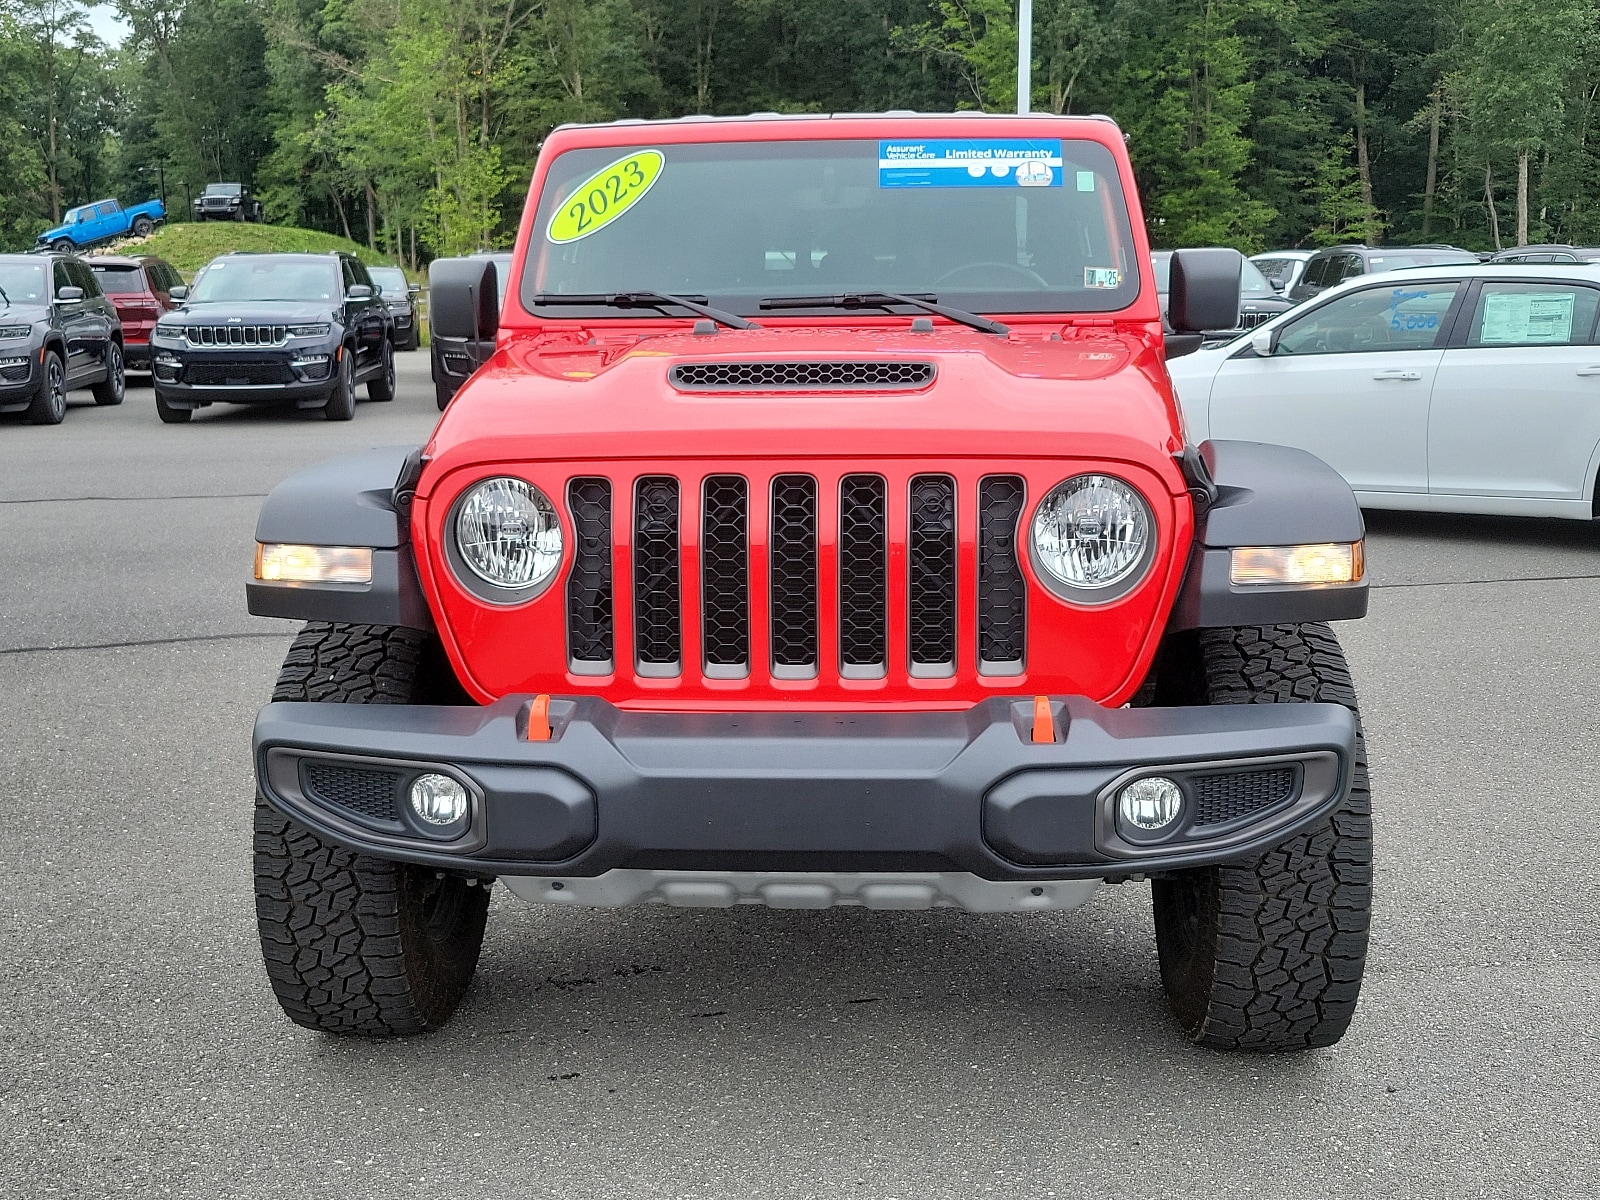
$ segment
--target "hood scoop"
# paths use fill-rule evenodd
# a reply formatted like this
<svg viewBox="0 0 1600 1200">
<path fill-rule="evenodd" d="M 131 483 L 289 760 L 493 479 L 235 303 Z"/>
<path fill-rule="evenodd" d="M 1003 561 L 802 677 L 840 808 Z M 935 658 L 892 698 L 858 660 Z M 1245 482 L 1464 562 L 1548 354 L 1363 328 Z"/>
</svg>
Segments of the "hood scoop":
<svg viewBox="0 0 1600 1200">
<path fill-rule="evenodd" d="M 673 387 L 685 392 L 764 391 L 906 390 L 927 386 L 935 376 L 935 366 L 930 362 L 875 360 L 837 361 L 773 361 L 686 363 L 673 366 L 668 377 Z"/>
</svg>

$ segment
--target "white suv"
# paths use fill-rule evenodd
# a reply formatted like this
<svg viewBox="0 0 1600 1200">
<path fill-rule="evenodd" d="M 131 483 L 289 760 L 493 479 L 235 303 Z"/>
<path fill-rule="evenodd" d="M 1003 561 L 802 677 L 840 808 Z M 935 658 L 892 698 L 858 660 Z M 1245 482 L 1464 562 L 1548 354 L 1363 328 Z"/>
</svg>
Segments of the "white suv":
<svg viewBox="0 0 1600 1200">
<path fill-rule="evenodd" d="M 1335 288 L 1233 341 L 1174 361 L 1169 365 L 1192 440 L 1240 439 L 1302 447 L 1341 471 L 1365 507 L 1593 519 L 1600 458 L 1600 264 L 1429 267 L 1364 277 Z"/>
</svg>

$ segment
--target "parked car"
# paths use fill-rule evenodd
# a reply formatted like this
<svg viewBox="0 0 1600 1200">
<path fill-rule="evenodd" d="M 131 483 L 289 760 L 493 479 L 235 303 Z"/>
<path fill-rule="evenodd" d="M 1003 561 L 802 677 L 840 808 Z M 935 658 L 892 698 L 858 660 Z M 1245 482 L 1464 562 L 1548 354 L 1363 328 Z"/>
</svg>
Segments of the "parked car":
<svg viewBox="0 0 1600 1200">
<path fill-rule="evenodd" d="M 98 405 L 117 405 L 123 401 L 125 384 L 121 326 L 115 308 L 102 292 L 92 271 L 78 258 L 64 253 L 0 254 L 0 413 L 24 412 L 33 424 L 59 424 L 65 416 L 68 391 L 89 386 Z"/>
<path fill-rule="evenodd" d="M 400 350 L 417 350 L 420 345 L 420 328 L 417 317 L 416 298 L 420 293 L 420 286 L 410 283 L 402 269 L 397 267 L 369 267 L 368 271 L 389 309 L 394 325 L 395 349 Z"/>
<path fill-rule="evenodd" d="M 1240 277 L 1240 309 L 1236 323 L 1227 329 L 1207 331 L 1204 336 L 1207 341 L 1231 339 L 1243 330 L 1250 329 L 1291 307 L 1291 303 L 1278 294 L 1258 268 L 1248 260 L 1241 260 Z M 1167 313 L 1172 251 L 1153 251 L 1152 257 L 1158 294 L 1163 315 Z"/>
<path fill-rule="evenodd" d="M 1307 261 L 1299 280 L 1287 294 L 1296 303 L 1309 299 L 1340 282 L 1360 276 L 1384 273 L 1414 267 L 1456 265 L 1477 265 L 1481 259 L 1471 251 L 1440 245 L 1425 245 L 1408 247 L 1377 248 L 1362 246 L 1332 247 L 1316 251 Z"/>
<path fill-rule="evenodd" d="M 421 446 L 369 449 L 312 466 L 274 488 L 258 518 L 250 612 L 306 622 L 254 729 L 256 913 L 267 975 L 287 1017 L 329 1035 L 396 1036 L 439 1028 L 472 983 L 495 883 L 523 901 L 574 906 L 953 908 L 1023 916 L 1084 905 L 1106 880 L 1150 879 L 1161 980 L 1182 1036 L 1213 1048 L 1298 1050 L 1338 1041 L 1356 1012 L 1370 910 L 1371 819 L 1355 692 L 1329 621 L 1365 612 L 1361 513 L 1346 483 L 1309 454 L 1250 442 L 1187 444 L 1160 360 L 1168 352 L 1124 135 L 1107 117 L 864 114 L 800 123 L 774 116 L 559 127 L 543 142 L 505 288 L 486 259 L 435 261 L 429 288 L 434 330 L 461 345 L 495 345 Z M 1237 251 L 1177 251 L 1168 323 L 1184 338 L 1232 323 L 1239 308 Z"/>
<path fill-rule="evenodd" d="M 1563 244 L 1545 244 L 1518 247 L 1497 252 L 1488 259 L 1489 263 L 1502 264 L 1575 263 L 1600 261 L 1600 248 L 1575 246 Z"/>
<path fill-rule="evenodd" d="M 355 387 L 365 383 L 370 400 L 387 401 L 394 397 L 393 325 L 387 308 L 360 260 L 342 253 L 232 253 L 213 260 L 197 276 L 192 287 L 170 290 L 183 306 L 158 320 L 152 339 L 155 400 L 159 418 L 168 424 L 189 421 L 195 409 L 219 402 L 242 404 L 283 403 L 321 410 L 328 420 L 350 420 L 355 412 Z"/>
<path fill-rule="evenodd" d="M 1290 249 L 1268 252 L 1252 256 L 1251 260 L 1266 278 L 1271 286 L 1280 294 L 1287 296 L 1300 279 L 1307 263 L 1315 252 L 1311 250 Z"/>
<path fill-rule="evenodd" d="M 478 342 L 442 335 L 433 317 L 431 290 L 432 269 L 430 266 L 430 372 L 435 385 L 437 406 L 442 412 L 465 381 L 494 351 L 494 341 Z M 512 258 L 509 253 L 482 253 L 469 258 L 486 260 L 493 265 L 496 288 L 495 307 L 504 300 Z M 450 262 L 461 261 L 455 259 L 442 259 L 435 262 Z"/>
<path fill-rule="evenodd" d="M 193 211 L 197 220 L 230 220 L 238 222 L 260 222 L 264 216 L 261 202 L 251 196 L 248 188 L 239 183 L 208 183 L 202 192 L 193 202 Z"/>
<path fill-rule="evenodd" d="M 114 305 L 123 329 L 123 349 L 125 364 L 129 370 L 150 371 L 150 336 L 159 317 L 177 307 L 179 302 L 171 297 L 171 288 L 183 286 L 182 277 L 176 269 L 162 259 L 152 256 L 97 256 L 86 260 L 95 275 L 102 290 Z"/>
<path fill-rule="evenodd" d="M 1413 270 L 1351 281 L 1218 350 L 1204 350 L 1169 365 L 1193 437 L 1246 439 L 1302 448 L 1338 469 L 1367 508 L 1569 517 L 1586 521 L 1596 516 L 1596 474 L 1600 467 L 1600 344 L 1595 333 L 1600 306 L 1600 265 L 1479 265 Z"/>
<path fill-rule="evenodd" d="M 65 253 L 128 235 L 146 237 L 166 216 L 162 203 L 155 199 L 126 209 L 115 199 L 107 199 L 73 208 L 67 212 L 62 224 L 39 235 L 37 244 Z"/>
</svg>

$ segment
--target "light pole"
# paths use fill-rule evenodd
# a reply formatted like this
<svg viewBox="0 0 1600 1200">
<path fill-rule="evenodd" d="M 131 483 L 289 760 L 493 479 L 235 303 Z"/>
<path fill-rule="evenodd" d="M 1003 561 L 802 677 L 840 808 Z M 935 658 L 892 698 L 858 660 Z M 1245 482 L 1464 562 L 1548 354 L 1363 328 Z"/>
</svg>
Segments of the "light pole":
<svg viewBox="0 0 1600 1200">
<path fill-rule="evenodd" d="M 147 174 L 153 171 L 158 174 L 158 189 L 164 211 L 167 206 L 167 199 L 164 181 L 164 167 L 158 163 L 151 166 L 139 168 L 140 173 Z"/>
<path fill-rule="evenodd" d="M 1019 0 L 1018 23 L 1017 114 L 1026 114 L 1030 112 L 1031 98 L 1031 56 L 1032 0 Z"/>
</svg>

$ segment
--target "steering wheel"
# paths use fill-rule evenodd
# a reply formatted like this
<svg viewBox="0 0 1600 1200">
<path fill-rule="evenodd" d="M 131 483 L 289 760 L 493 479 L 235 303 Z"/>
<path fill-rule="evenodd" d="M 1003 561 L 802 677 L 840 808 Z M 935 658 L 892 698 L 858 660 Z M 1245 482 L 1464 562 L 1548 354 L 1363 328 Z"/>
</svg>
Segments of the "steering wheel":
<svg viewBox="0 0 1600 1200">
<path fill-rule="evenodd" d="M 934 281 L 934 287 L 938 289 L 949 285 L 959 287 L 958 279 L 965 274 L 992 271 L 1008 272 L 1013 276 L 1020 276 L 1033 289 L 1047 289 L 1051 286 L 1048 280 L 1029 268 L 1017 264 L 1000 261 L 979 261 L 957 267 L 947 272 Z M 983 284 L 973 280 L 967 286 L 983 286 Z"/>
</svg>

